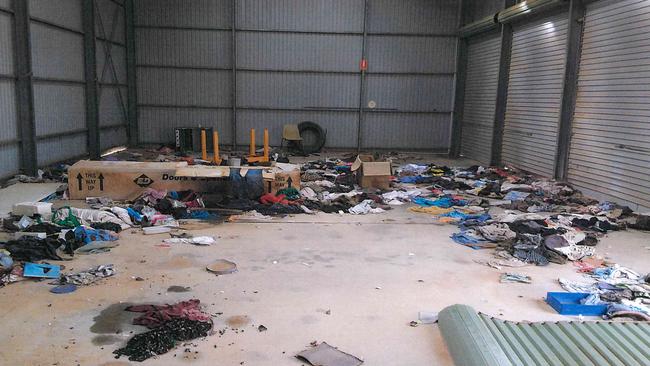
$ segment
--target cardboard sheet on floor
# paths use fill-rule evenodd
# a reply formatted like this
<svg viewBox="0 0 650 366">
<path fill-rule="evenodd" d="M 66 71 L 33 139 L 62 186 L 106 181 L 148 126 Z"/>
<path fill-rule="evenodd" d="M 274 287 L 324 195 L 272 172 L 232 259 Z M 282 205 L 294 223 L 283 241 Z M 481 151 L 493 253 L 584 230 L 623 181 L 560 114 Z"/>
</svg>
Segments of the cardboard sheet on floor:
<svg viewBox="0 0 650 366">
<path fill-rule="evenodd" d="M 35 202 L 47 197 L 53 193 L 55 193 L 58 187 L 61 186 L 61 183 L 17 183 L 0 190 L 0 217 L 6 217 L 11 213 L 13 205 L 19 202 Z"/>
<path fill-rule="evenodd" d="M 296 357 L 302 360 L 304 360 L 315 366 L 357 366 L 363 364 L 363 361 L 356 357 L 341 351 L 324 342 L 316 347 L 300 352 Z"/>
</svg>

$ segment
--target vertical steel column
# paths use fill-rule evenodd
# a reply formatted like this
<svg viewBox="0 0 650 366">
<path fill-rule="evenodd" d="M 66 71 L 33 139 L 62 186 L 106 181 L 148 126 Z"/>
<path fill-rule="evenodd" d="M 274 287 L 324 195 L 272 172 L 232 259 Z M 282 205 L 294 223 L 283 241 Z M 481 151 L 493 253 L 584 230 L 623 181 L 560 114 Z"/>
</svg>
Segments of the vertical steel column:
<svg viewBox="0 0 650 366">
<path fill-rule="evenodd" d="M 86 121 L 88 137 L 87 140 L 88 151 L 92 159 L 96 159 L 100 157 L 101 153 L 99 123 L 98 89 L 96 56 L 95 29 L 95 11 L 94 0 L 83 0 L 82 5 L 82 20 L 84 36 L 84 62 Z"/>
<path fill-rule="evenodd" d="M 237 4 L 237 0 L 232 0 L 231 2 L 232 10 L 232 18 L 231 23 L 232 29 L 231 52 L 232 74 L 231 94 L 232 110 L 231 122 L 232 144 L 232 149 L 235 150 L 237 141 L 237 48 L 236 25 L 237 13 L 236 15 Z"/>
<path fill-rule="evenodd" d="M 357 152 L 361 151 L 363 142 L 362 137 L 363 126 L 365 119 L 365 115 L 364 111 L 367 92 L 366 77 L 366 68 L 368 67 L 367 56 L 367 39 L 368 17 L 369 1 L 365 0 L 364 5 L 363 28 L 362 45 L 360 65 L 360 90 L 358 114 L 357 139 Z M 361 66 L 365 63 L 365 67 Z"/>
<path fill-rule="evenodd" d="M 456 70 L 454 84 L 454 100 L 453 104 L 451 137 L 449 153 L 449 157 L 456 158 L 460 156 L 462 135 L 462 126 L 464 106 L 467 62 L 467 39 L 463 38 L 459 36 L 457 40 L 456 61 Z M 460 0 L 459 5 L 457 24 L 459 29 L 463 25 L 464 1 Z"/>
<path fill-rule="evenodd" d="M 501 165 L 503 138 L 507 105 L 509 78 L 511 58 L 513 31 L 511 24 L 501 24 L 501 46 L 496 99 L 495 106 L 491 155 L 491 165 L 496 166 Z"/>
<path fill-rule="evenodd" d="M 20 166 L 24 173 L 33 176 L 37 174 L 38 166 L 34 106 L 33 77 L 31 51 L 31 42 L 29 8 L 28 1 L 24 0 L 13 0 L 14 22 L 14 52 L 16 80 L 15 87 L 16 91 L 17 113 L 19 127 L 20 149 Z"/>
<path fill-rule="evenodd" d="M 134 147 L 139 144 L 139 129 L 137 103 L 137 79 L 136 56 L 135 25 L 135 15 L 134 0 L 125 0 L 124 6 L 125 10 L 125 25 L 127 61 L 127 104 L 128 126 L 128 140 L 129 146 Z"/>
<path fill-rule="evenodd" d="M 571 0 L 569 14 L 569 25 L 566 55 L 565 73 L 562 97 L 559 126 L 557 149 L 555 160 L 555 179 L 560 180 L 565 180 L 567 176 L 570 147 L 571 134 L 573 114 L 577 97 L 579 69 L 584 25 L 585 7 L 582 0 Z"/>
<path fill-rule="evenodd" d="M 452 123 L 451 144 L 449 154 L 450 158 L 457 158 L 460 156 L 462 135 L 462 126 L 464 107 L 467 61 L 467 50 L 468 44 L 467 39 L 459 37 L 457 41 L 457 52 L 455 86 L 455 92 L 453 112 Z"/>
</svg>

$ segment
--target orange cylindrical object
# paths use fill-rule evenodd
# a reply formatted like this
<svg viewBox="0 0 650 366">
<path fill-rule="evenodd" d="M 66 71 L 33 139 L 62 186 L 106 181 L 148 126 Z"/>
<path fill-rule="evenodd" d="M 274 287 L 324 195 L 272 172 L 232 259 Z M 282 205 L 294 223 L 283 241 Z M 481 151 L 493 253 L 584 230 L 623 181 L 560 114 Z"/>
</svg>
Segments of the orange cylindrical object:
<svg viewBox="0 0 650 366">
<path fill-rule="evenodd" d="M 207 160 L 207 143 L 206 130 L 202 129 L 201 132 L 201 140 L 202 158 L 203 160 Z"/>
<path fill-rule="evenodd" d="M 216 164 L 220 164 L 219 142 L 219 140 L 218 132 L 213 130 L 213 150 L 214 154 L 213 161 Z"/>
<path fill-rule="evenodd" d="M 265 129 L 264 132 L 264 156 L 265 158 L 269 157 L 269 133 L 268 129 Z"/>
<path fill-rule="evenodd" d="M 250 148 L 249 153 L 251 157 L 255 156 L 256 152 L 255 143 L 255 129 L 251 129 L 250 132 Z"/>
</svg>

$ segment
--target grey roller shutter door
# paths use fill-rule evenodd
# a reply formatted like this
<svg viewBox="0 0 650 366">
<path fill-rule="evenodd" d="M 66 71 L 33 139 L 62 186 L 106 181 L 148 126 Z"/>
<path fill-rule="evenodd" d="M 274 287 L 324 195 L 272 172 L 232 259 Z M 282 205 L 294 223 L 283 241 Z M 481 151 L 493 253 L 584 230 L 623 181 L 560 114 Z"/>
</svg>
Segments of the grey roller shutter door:
<svg viewBox="0 0 650 366">
<path fill-rule="evenodd" d="M 494 119 L 497 91 L 501 44 L 500 46 L 500 33 L 492 33 L 479 37 L 470 39 L 468 43 L 468 61 L 466 74 L 465 97 L 462 127 L 462 138 L 461 151 L 463 156 L 476 160 L 484 164 L 490 164 Z"/>
<path fill-rule="evenodd" d="M 513 29 L 513 40 L 506 114 L 503 141 L 502 159 L 505 163 L 545 177 L 553 176 L 558 133 L 560 106 L 562 96 L 565 64 L 566 45 L 568 29 L 568 17 L 566 12 L 523 25 L 515 25 Z"/>
<path fill-rule="evenodd" d="M 588 5 L 584 34 L 577 100 L 573 124 L 568 180 L 586 193 L 601 199 L 607 199 L 627 204 L 634 209 L 648 210 L 650 204 L 650 1 L 625 0 L 621 1 L 603 1 Z"/>
</svg>

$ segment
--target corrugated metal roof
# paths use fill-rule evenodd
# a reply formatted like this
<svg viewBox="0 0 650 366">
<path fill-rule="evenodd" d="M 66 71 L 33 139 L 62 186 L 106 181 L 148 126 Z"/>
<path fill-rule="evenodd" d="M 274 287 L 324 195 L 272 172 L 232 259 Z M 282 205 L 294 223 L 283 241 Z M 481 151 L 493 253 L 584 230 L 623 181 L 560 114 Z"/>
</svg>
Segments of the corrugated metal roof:
<svg viewBox="0 0 650 366">
<path fill-rule="evenodd" d="M 624 366 L 639 365 L 650 365 L 650 324 L 630 322 L 551 322 L 533 323 L 505 321 L 480 314 L 467 305 L 453 305 L 440 312 L 439 317 L 440 329 L 456 365 L 461 366 L 499 366 L 520 365 L 524 366 L 539 365 L 586 365 L 619 365 Z"/>
</svg>

